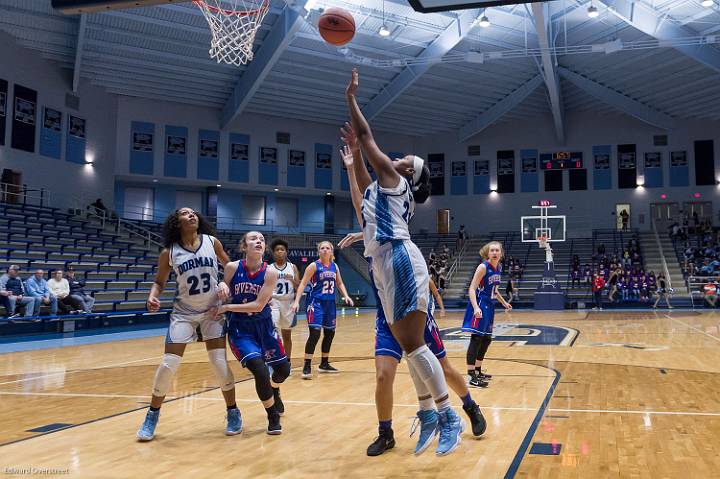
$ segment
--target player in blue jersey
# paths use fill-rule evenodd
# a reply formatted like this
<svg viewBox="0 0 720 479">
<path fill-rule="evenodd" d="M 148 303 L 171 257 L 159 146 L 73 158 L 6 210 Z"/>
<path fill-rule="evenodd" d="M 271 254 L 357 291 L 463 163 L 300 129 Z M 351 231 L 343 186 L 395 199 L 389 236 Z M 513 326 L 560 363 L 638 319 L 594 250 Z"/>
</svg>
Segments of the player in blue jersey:
<svg viewBox="0 0 720 479">
<path fill-rule="evenodd" d="M 287 378 L 290 372 L 290 367 L 282 342 L 273 323 L 270 303 L 278 278 L 277 270 L 267 268 L 267 264 L 263 260 L 266 246 L 264 236 L 255 230 L 245 234 L 239 246 L 246 256 L 243 260 L 226 264 L 225 281 L 229 288 L 232 302 L 218 307 L 218 314 L 229 312 L 229 318 L 226 323 L 229 345 L 237 360 L 253 374 L 257 393 L 266 411 L 268 419 L 267 434 L 276 435 L 283 433 L 279 418 L 284 412 L 284 406 L 280 397 L 279 385 Z"/>
<path fill-rule="evenodd" d="M 176 274 L 177 292 L 173 304 L 162 363 L 158 367 L 154 378 L 151 403 L 144 422 L 137 434 L 138 441 L 149 441 L 153 439 L 163 401 L 172 384 L 173 378 L 180 365 L 187 344 L 194 342 L 198 339 L 196 329 L 200 329 L 207 350 L 210 366 L 218 379 L 227 407 L 227 425 L 225 433 L 232 436 L 242 431 L 241 415 L 236 405 L 234 376 L 227 363 L 223 325 L 215 319 L 214 308 L 229 297 L 229 291 L 226 285 L 218 282 L 218 266 L 228 263 L 228 258 L 220 241 L 215 236 L 211 224 L 190 208 L 180 208 L 169 215 L 163 226 L 164 248 L 159 256 L 157 273 L 146 304 L 149 312 L 156 312 L 161 308 L 160 296 L 172 271 Z"/>
<path fill-rule="evenodd" d="M 304 365 L 302 375 L 302 379 L 312 379 L 311 364 L 315 349 L 320 337 L 320 330 L 323 329 L 323 339 L 321 347 L 321 363 L 318 367 L 319 373 L 335 373 L 339 371 L 329 363 L 329 355 L 336 328 L 336 315 L 335 292 L 336 287 L 341 292 L 344 302 L 351 307 L 354 303 L 348 294 L 342 279 L 339 268 L 334 261 L 333 251 L 335 247 L 328 241 L 323 241 L 318 244 L 318 251 L 319 259 L 307 266 L 298 288 L 293 305 L 293 311 L 298 312 L 300 299 L 305 288 L 310 283 L 311 289 L 307 301 L 307 322 L 309 329 L 309 334 L 305 347 Z"/>
<path fill-rule="evenodd" d="M 505 309 L 509 310 L 513 308 L 498 292 L 501 281 L 500 261 L 503 255 L 503 248 L 499 242 L 493 241 L 483 246 L 480 251 L 480 255 L 483 260 L 476 270 L 468 290 L 469 301 L 464 318 L 462 332 L 472 333 L 466 356 L 469 379 L 469 385 L 473 387 L 487 387 L 492 375 L 482 373 L 482 362 L 492 340 L 492 333 L 494 321 L 494 307 L 493 299 L 497 299 Z"/>
<path fill-rule="evenodd" d="M 423 203 L 430 196 L 430 172 L 422 158 L 410 155 L 394 161 L 382 152 L 376 143 L 369 125 L 362 112 L 356 98 L 359 82 L 357 70 L 353 70 L 346 92 L 351 121 L 342 135 L 352 143 L 351 137 L 355 137 L 358 147 L 353 149 L 353 169 L 358 190 L 363 192 L 360 218 L 363 230 L 366 256 L 372 258 L 373 275 L 387 322 L 394 337 L 407 355 L 408 368 L 418 397 L 433 397 L 435 409 L 418 411 L 421 427 L 419 448 L 439 434 L 436 455 L 450 454 L 460 445 L 464 422 L 451 407 L 447 384 L 439 361 L 426 344 L 424 335 L 427 319 L 429 291 L 429 276 L 426 263 L 419 249 L 411 240 L 409 225 L 416 203 Z M 376 173 L 377 181 L 372 180 L 360 155 L 361 148 Z"/>
</svg>

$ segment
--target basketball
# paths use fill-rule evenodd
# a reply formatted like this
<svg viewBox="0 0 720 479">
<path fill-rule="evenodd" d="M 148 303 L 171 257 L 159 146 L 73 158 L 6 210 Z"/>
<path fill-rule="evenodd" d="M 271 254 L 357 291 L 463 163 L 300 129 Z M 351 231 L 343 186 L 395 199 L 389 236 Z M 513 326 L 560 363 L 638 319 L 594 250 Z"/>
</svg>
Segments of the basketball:
<svg viewBox="0 0 720 479">
<path fill-rule="evenodd" d="M 350 12 L 340 8 L 333 7 L 327 9 L 320 17 L 318 25 L 319 31 L 323 39 L 328 43 L 337 46 L 345 45 L 353 39 L 356 29 L 354 18 Z"/>
</svg>

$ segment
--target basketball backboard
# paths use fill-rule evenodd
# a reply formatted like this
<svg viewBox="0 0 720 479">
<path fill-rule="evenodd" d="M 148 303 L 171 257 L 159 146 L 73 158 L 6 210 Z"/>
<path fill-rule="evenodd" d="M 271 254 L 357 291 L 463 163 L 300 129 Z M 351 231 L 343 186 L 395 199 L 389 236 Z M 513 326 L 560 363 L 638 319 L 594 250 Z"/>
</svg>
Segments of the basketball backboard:
<svg viewBox="0 0 720 479">
<path fill-rule="evenodd" d="M 484 0 L 480 1 L 464 0 L 408 0 L 410 4 L 416 11 L 424 13 L 480 8 L 485 8 L 494 6 L 520 4 L 547 1 L 545 0 Z"/>
<path fill-rule="evenodd" d="M 187 3 L 191 0 L 52 0 L 52 8 L 69 15 L 86 13 L 99 12 L 118 9 L 125 9 L 152 6 L 155 5 L 173 3 Z"/>
<path fill-rule="evenodd" d="M 555 242 L 564 242 L 566 239 L 566 215 L 548 215 L 548 210 L 558 208 L 554 205 L 551 205 L 549 201 L 543 200 L 537 205 L 531 208 L 539 210 L 539 215 L 521 217 L 521 240 L 523 243 L 534 242 L 540 244 L 542 240 L 548 243 Z"/>
</svg>

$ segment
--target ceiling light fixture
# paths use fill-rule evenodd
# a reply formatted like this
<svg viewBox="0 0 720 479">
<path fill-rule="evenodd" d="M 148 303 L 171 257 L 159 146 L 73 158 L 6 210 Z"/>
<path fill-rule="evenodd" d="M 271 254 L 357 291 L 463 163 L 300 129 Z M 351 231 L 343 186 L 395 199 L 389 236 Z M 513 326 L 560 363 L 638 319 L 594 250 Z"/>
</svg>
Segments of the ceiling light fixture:
<svg viewBox="0 0 720 479">
<path fill-rule="evenodd" d="M 389 29 L 388 29 L 386 25 L 385 10 L 385 4 L 384 0 L 383 0 L 382 5 L 382 25 L 379 30 L 378 34 L 382 37 L 388 37 L 391 33 Z"/>
<path fill-rule="evenodd" d="M 491 24 L 487 16 L 485 15 L 484 15 L 480 18 L 479 23 L 479 25 L 484 28 L 486 28 L 490 26 Z"/>
<path fill-rule="evenodd" d="M 588 17 L 592 18 L 596 18 L 599 14 L 599 12 L 597 8 L 591 3 L 592 4 L 588 7 L 587 12 Z"/>
<path fill-rule="evenodd" d="M 713 0 L 703 0 L 701 3 L 702 6 L 705 7 L 709 7 L 713 6 Z"/>
</svg>

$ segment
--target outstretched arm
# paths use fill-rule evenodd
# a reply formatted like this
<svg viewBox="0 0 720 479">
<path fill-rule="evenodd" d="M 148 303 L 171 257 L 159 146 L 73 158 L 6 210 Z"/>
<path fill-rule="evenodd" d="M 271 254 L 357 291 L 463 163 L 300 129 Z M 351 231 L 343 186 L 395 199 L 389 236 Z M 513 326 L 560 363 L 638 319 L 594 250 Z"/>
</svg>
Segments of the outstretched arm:
<svg viewBox="0 0 720 479">
<path fill-rule="evenodd" d="M 316 271 L 316 265 L 313 261 L 306 269 L 302 279 L 297 289 L 296 290 L 296 294 L 294 302 L 292 306 L 293 312 L 297 313 L 299 309 L 299 304 L 303 294 L 305 288 L 312 278 Z"/>
<path fill-rule="evenodd" d="M 361 111 L 355 96 L 359 85 L 357 68 L 352 70 L 352 77 L 346 91 L 352 126 L 356 133 L 359 142 L 377 175 L 379 185 L 386 188 L 396 188 L 400 181 L 400 176 L 393 167 L 391 159 L 380 150 L 375 141 L 372 132 L 368 123 Z"/>
<path fill-rule="evenodd" d="M 347 145 L 340 152 L 344 163 L 347 169 L 349 184 L 351 195 L 351 199 L 358 223 L 362 228 L 364 225 L 364 221 L 362 213 L 362 194 L 361 194 L 357 183 L 353 165 L 355 161 L 355 155 Z"/>
<path fill-rule="evenodd" d="M 346 122 L 340 131 L 342 141 L 349 147 L 353 156 L 352 169 L 344 157 L 343 159 L 348 170 L 349 179 L 351 173 L 350 169 L 354 174 L 357 187 L 361 197 L 363 193 L 372 182 L 372 179 L 367 169 L 355 131 L 350 123 Z M 351 179 L 351 188 L 353 183 Z"/>
</svg>

